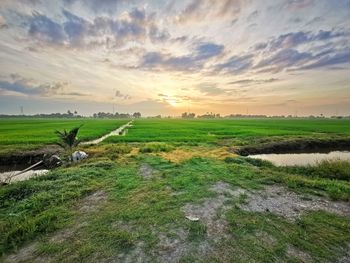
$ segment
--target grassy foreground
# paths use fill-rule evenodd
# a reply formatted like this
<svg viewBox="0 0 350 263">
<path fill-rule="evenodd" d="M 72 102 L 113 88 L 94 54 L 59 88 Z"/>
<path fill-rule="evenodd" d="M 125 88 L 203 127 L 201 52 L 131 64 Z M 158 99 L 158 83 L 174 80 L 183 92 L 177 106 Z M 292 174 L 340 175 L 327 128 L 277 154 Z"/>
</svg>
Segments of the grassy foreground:
<svg viewBox="0 0 350 263">
<path fill-rule="evenodd" d="M 272 122 L 265 125 L 262 120 L 242 122 L 227 120 L 218 121 L 146 120 L 136 120 L 126 136 L 109 138 L 119 143 L 104 142 L 100 145 L 80 147 L 89 154 L 89 159 L 70 167 L 56 169 L 44 176 L 0 187 L 0 261 L 9 262 L 210 262 L 338 262 L 349 259 L 350 229 L 350 191 L 350 162 L 324 162 L 314 167 L 276 167 L 265 161 L 240 157 L 228 151 L 235 143 L 249 144 L 256 140 L 270 140 L 268 126 L 276 138 L 294 138 L 294 136 L 347 137 L 350 132 L 346 121 L 335 122 L 331 120 L 320 123 L 316 121 L 309 126 L 302 120 L 292 123 L 280 121 L 274 126 Z M 188 220 L 187 215 L 199 217 L 199 221 Z"/>
<path fill-rule="evenodd" d="M 93 156 L 90 160 L 70 168 L 60 168 L 45 176 L 0 188 L 0 250 L 6 262 L 31 262 L 45 259 L 54 262 L 102 262 L 135 262 L 140 258 L 146 262 L 333 262 L 344 254 L 350 241 L 350 218 L 321 210 L 307 211 L 294 221 L 269 211 L 257 212 L 244 210 L 239 206 L 248 202 L 248 197 L 244 192 L 230 198 L 228 192 L 220 194 L 211 189 L 215 185 L 225 184 L 233 190 L 242 189 L 253 192 L 278 184 L 297 192 L 306 199 L 312 196 L 350 201 L 350 184 L 348 180 L 334 180 L 303 169 L 291 170 L 276 167 L 266 162 L 232 156 L 221 158 L 210 158 L 208 153 L 217 149 L 211 146 L 172 148 L 148 146 L 145 154 L 139 151 L 148 145 L 133 146 L 118 145 L 93 146 L 86 149 Z M 214 206 L 214 214 L 195 223 L 185 218 L 184 208 L 189 204 L 198 205 L 210 210 Z M 179 161 L 172 161 L 172 155 L 178 155 L 179 151 L 197 154 Z M 225 227 L 222 231 L 213 227 L 219 223 Z M 5 256 L 14 252 L 13 256 Z"/>
</svg>

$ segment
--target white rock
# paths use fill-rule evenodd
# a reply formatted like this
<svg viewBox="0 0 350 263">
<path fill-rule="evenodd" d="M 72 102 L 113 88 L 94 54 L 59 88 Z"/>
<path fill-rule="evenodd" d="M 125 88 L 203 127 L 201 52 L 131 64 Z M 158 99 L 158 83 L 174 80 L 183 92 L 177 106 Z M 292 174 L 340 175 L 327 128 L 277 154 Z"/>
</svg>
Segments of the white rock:
<svg viewBox="0 0 350 263">
<path fill-rule="evenodd" d="M 187 218 L 187 219 L 191 221 L 199 221 L 199 219 L 200 218 L 196 217 L 190 215 L 185 217 Z"/>
<path fill-rule="evenodd" d="M 78 162 L 82 160 L 87 158 L 88 156 L 88 154 L 82 151 L 76 151 L 72 154 L 72 158 L 73 162 Z"/>
</svg>

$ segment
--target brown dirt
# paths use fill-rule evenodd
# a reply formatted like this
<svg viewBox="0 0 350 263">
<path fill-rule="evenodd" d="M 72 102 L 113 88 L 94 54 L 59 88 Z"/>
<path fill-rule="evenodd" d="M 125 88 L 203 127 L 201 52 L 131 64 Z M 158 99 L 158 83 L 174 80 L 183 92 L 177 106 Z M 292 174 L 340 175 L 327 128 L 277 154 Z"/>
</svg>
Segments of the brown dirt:
<svg viewBox="0 0 350 263">
<path fill-rule="evenodd" d="M 185 216 L 195 217 L 199 218 L 200 222 L 205 224 L 207 228 L 207 233 L 209 238 L 216 242 L 226 237 L 227 229 L 228 224 L 224 217 L 225 212 L 233 206 L 226 203 L 233 198 L 239 197 L 239 195 L 245 192 L 241 189 L 237 189 L 233 190 L 229 184 L 220 181 L 213 185 L 210 190 L 218 194 L 216 196 L 211 198 L 207 198 L 203 200 L 201 204 L 188 204 L 183 207 L 183 211 L 185 214 Z"/>
<path fill-rule="evenodd" d="M 5 262 L 19 262 L 30 261 L 34 262 L 34 260 L 36 260 L 35 250 L 36 252 L 37 243 L 35 242 L 32 243 L 23 247 L 15 253 L 8 256 L 5 260 Z M 35 261 L 36 262 L 41 262 L 39 261 Z"/>
<path fill-rule="evenodd" d="M 269 246 L 273 247 L 277 242 L 276 238 L 264 231 L 260 231 L 256 233 L 255 234 L 255 235 L 259 241 L 260 239 L 264 244 L 268 244 Z"/>
<path fill-rule="evenodd" d="M 58 146 L 54 145 L 48 145 L 46 146 L 38 149 L 26 151 L 18 151 L 14 152 L 4 155 L 0 155 L 0 165 L 16 165 L 23 164 L 30 165 L 42 160 L 44 155 L 46 154 L 50 155 L 62 153 L 62 149 Z"/>
<path fill-rule="evenodd" d="M 107 199 L 107 195 L 106 192 L 102 191 L 97 191 L 92 194 L 87 196 L 78 204 L 79 210 L 80 213 L 84 214 L 94 212 L 104 203 L 105 203 Z"/>
<path fill-rule="evenodd" d="M 312 257 L 307 253 L 296 248 L 292 246 L 288 246 L 287 251 L 286 253 L 288 257 L 296 258 L 300 261 L 305 263 L 312 262 L 313 262 Z"/>
<path fill-rule="evenodd" d="M 345 255 L 339 259 L 338 263 L 350 263 L 350 243 L 349 245 L 348 243 L 347 248 Z"/>
<path fill-rule="evenodd" d="M 153 169 L 150 165 L 146 164 L 141 164 L 140 168 L 139 169 L 138 174 L 144 178 L 144 179 L 148 180 L 158 176 L 160 172 L 157 170 Z"/>
<path fill-rule="evenodd" d="M 153 169 L 150 165 L 146 164 L 142 164 L 139 169 L 139 176 L 140 174 L 143 178 L 147 179 L 151 179 L 153 176 Z"/>
<path fill-rule="evenodd" d="M 154 249 L 146 253 L 145 243 L 141 242 L 136 243 L 133 249 L 126 254 L 120 254 L 114 258 L 122 262 L 167 262 L 172 263 L 179 262 L 185 256 L 191 255 L 197 258 L 203 258 L 211 253 L 214 253 L 216 247 L 222 239 L 227 238 L 226 233 L 227 222 L 224 218 L 224 213 L 230 206 L 224 203 L 232 197 L 238 197 L 242 191 L 241 189 L 233 190 L 229 184 L 223 182 L 219 182 L 212 186 L 211 191 L 218 194 L 216 197 L 203 199 L 201 203 L 191 204 L 184 205 L 183 210 L 185 215 L 195 215 L 200 217 L 200 223 L 206 224 L 207 230 L 207 234 L 202 240 L 196 241 L 190 241 L 188 238 L 189 232 L 186 228 L 167 226 L 168 232 L 164 232 L 158 229 L 153 230 L 154 234 L 158 237 L 158 243 Z M 136 229 L 127 223 L 116 221 L 117 227 L 132 232 Z"/>
<path fill-rule="evenodd" d="M 292 192 L 281 186 L 272 185 L 266 187 L 263 191 L 251 192 L 246 192 L 248 198 L 246 203 L 241 205 L 241 209 L 253 212 L 270 212 L 286 218 L 293 221 L 298 218 L 304 213 L 308 211 L 312 211 L 323 210 L 328 212 L 350 217 L 350 205 L 346 202 L 339 202 L 331 201 L 325 198 L 317 197 L 313 196 L 306 200 L 296 193 Z"/>
<path fill-rule="evenodd" d="M 178 262 L 182 256 L 186 255 L 191 250 L 191 246 L 187 240 L 188 231 L 181 229 L 177 229 L 170 234 L 166 235 L 161 233 L 159 236 L 159 241 L 158 245 L 153 253 L 155 255 L 159 262 Z"/>
</svg>

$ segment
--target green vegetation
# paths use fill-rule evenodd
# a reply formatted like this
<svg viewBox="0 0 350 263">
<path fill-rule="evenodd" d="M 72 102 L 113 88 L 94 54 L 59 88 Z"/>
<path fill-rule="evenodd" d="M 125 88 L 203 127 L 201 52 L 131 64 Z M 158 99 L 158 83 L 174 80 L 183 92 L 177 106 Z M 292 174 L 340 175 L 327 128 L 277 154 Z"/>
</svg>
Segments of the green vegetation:
<svg viewBox="0 0 350 263">
<path fill-rule="evenodd" d="M 79 146 L 91 156 L 86 160 L 67 168 L 58 168 L 43 176 L 0 187 L 0 260 L 12 262 L 9 255 L 13 254 L 25 262 L 44 260 L 52 262 L 100 262 L 105 261 L 134 262 L 141 258 L 148 262 L 335 262 L 347 252 L 350 241 L 350 217 L 327 209 L 303 210 L 303 202 L 320 199 L 331 204 L 335 199 L 340 207 L 350 201 L 349 162 L 324 162 L 312 167 L 276 167 L 269 162 L 255 159 L 240 157 L 228 151 L 237 141 L 244 144 L 271 140 L 270 133 L 278 138 L 290 139 L 296 136 L 337 136 L 345 138 L 350 134 L 347 120 L 311 120 L 309 128 L 306 120 L 269 120 L 240 120 L 136 120 L 126 136 L 115 137 L 108 139 L 119 143 L 105 142 L 99 145 Z M 299 215 L 292 220 L 268 210 L 258 211 L 248 209 L 252 196 L 265 195 L 268 188 L 274 186 L 285 190 L 277 195 L 287 198 L 292 194 L 300 197 Z M 187 211 L 194 211 L 199 220 L 194 222 L 186 218 Z M 297 201 L 276 204 L 281 208 Z M 223 140 L 230 140 L 228 147 L 223 144 Z M 83 132 L 88 124 L 84 124 Z"/>
<path fill-rule="evenodd" d="M 337 179 L 341 180 L 350 181 L 350 162 L 342 160 L 324 160 L 320 162 L 315 166 L 297 167 L 285 167 L 280 169 L 293 173 L 299 173 L 311 177 L 315 177 L 333 179 Z"/>
<path fill-rule="evenodd" d="M 77 140 L 77 135 L 79 130 L 81 126 L 80 127 L 76 127 L 68 131 L 64 129 L 63 131 L 58 131 L 57 129 L 56 133 L 59 139 L 60 140 L 56 143 L 60 146 L 65 149 L 67 149 L 71 150 L 78 145 L 80 141 Z"/>
<path fill-rule="evenodd" d="M 63 148 L 68 156 L 68 160 L 72 161 L 72 154 L 75 147 L 77 147 L 80 142 L 77 138 L 78 133 L 81 126 L 73 128 L 69 131 L 65 130 L 61 131 L 56 130 L 55 133 L 56 133 L 58 137 L 58 141 L 57 144 Z"/>
<path fill-rule="evenodd" d="M 230 120 L 226 119 L 206 120 L 166 120 L 139 119 L 134 121 L 134 125 L 129 130 L 128 136 L 122 137 L 115 136 L 107 138 L 106 142 L 170 142 L 185 143 L 189 142 L 196 143 L 211 143 L 229 139 L 228 143 L 233 143 L 237 144 L 248 143 L 257 138 L 266 138 L 266 136 L 293 137 L 301 136 L 302 137 L 315 137 L 345 135 L 350 136 L 350 120 L 335 120 L 327 119 L 321 120 L 299 119 L 238 119 Z"/>
<path fill-rule="evenodd" d="M 168 152 L 174 149 L 175 148 L 167 144 L 163 143 L 147 143 L 149 144 L 142 145 L 140 148 L 140 152 L 144 153 L 159 152 Z"/>
<path fill-rule="evenodd" d="M 203 158 L 192 158 L 180 164 L 175 164 L 153 155 L 144 154 L 115 162 L 105 158 L 97 158 L 70 168 L 56 170 L 45 176 L 0 188 L 0 209 L 1 253 L 8 252 L 30 240 L 36 240 L 36 251 L 33 256 L 51 257 L 56 261 L 73 261 L 77 260 L 92 261 L 114 258 L 119 254 L 130 253 L 142 243 L 142 249 L 147 257 L 152 258 L 152 251 L 157 251 L 164 237 L 170 238 L 178 238 L 177 232 L 184 231 L 188 233 L 183 241 L 190 247 L 212 240 L 208 235 L 209 227 L 202 222 L 190 222 L 183 216 L 182 207 L 189 203 L 202 203 L 203 198 L 215 198 L 216 194 L 210 190 L 216 182 L 227 182 L 232 188 L 259 189 L 283 176 L 288 179 L 279 181 L 288 185 L 289 180 L 299 180 L 291 174 L 282 175 L 275 167 L 256 166 L 242 159 L 242 163 L 235 163 Z M 302 261 L 288 254 L 288 248 L 293 247 L 306 253 L 315 261 L 330 261 L 341 254 L 350 240 L 350 219 L 325 212 L 305 213 L 299 221 L 291 222 L 270 213 L 245 212 L 237 207 L 242 199 L 230 200 L 230 208 L 226 216 L 228 223 L 227 237 L 218 247 L 218 251 L 203 259 L 199 253 L 196 258 L 202 258 L 201 262 L 246 262 L 252 259 L 256 261 L 268 261 L 272 260 L 296 262 Z M 150 179 L 145 179 L 138 168 L 143 164 L 148 164 L 156 176 Z M 313 190 L 322 193 L 317 184 L 317 178 L 312 185 L 301 185 L 298 189 Z M 260 237 L 261 233 L 273 241 L 268 242 Z M 346 182 L 349 196 L 350 185 Z M 325 182 L 332 183 L 327 179 L 321 179 Z M 94 192 L 100 194 L 94 197 Z M 181 260 L 186 260 L 187 255 Z"/>
<path fill-rule="evenodd" d="M 68 130 L 78 126 L 83 125 L 84 128 L 82 128 L 79 134 L 79 140 L 84 141 L 97 138 L 113 130 L 128 122 L 125 120 L 97 119 L 24 119 L 19 119 L 0 119 L 0 144 L 1 148 L 0 152 L 14 151 L 16 149 L 23 150 L 37 148 L 49 144 L 55 144 L 57 140 L 57 137 L 55 133 L 56 130 L 68 129 Z"/>
</svg>

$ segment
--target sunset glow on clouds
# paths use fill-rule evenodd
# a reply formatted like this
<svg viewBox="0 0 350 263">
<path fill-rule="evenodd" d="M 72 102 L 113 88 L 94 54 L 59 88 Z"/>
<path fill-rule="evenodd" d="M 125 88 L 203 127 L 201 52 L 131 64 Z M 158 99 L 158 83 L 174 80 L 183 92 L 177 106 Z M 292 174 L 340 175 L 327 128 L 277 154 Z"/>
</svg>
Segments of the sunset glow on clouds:
<svg viewBox="0 0 350 263">
<path fill-rule="evenodd" d="M 319 114 L 331 115 L 336 114 L 350 115 L 350 0 L 275 0 L 267 1 L 239 0 L 137 1 L 115 0 L 65 0 L 55 1 L 33 0 L 1 0 L 0 5 L 0 113 L 18 113 L 21 105 L 27 113 L 51 112 L 75 110 L 82 114 L 89 114 L 100 111 L 112 111 L 112 104 L 119 112 L 131 112 L 140 111 L 145 115 L 178 115 L 186 110 L 198 113 L 213 112 L 224 114 L 237 113 L 266 114 L 293 114 L 297 111 L 300 115 Z"/>
</svg>

